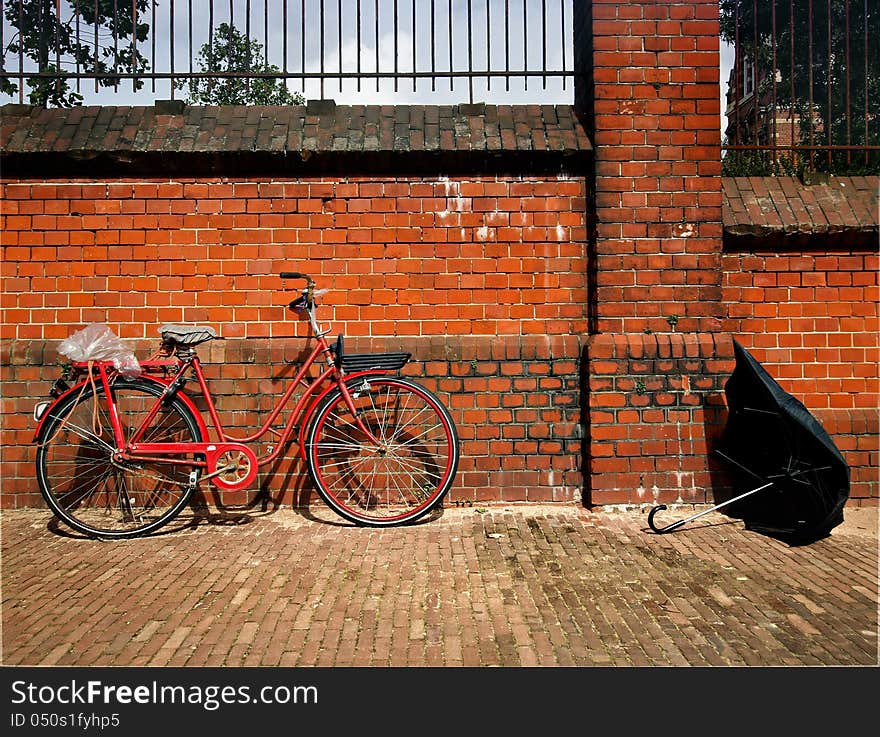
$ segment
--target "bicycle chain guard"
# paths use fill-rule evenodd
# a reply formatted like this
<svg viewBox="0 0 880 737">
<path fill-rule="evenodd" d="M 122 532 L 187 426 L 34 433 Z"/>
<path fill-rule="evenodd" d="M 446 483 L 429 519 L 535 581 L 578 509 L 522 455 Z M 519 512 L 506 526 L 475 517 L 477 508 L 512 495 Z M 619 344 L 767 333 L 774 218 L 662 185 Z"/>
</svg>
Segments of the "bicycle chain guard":
<svg viewBox="0 0 880 737">
<path fill-rule="evenodd" d="M 254 452 L 245 445 L 238 443 L 212 443 L 207 445 L 206 456 L 208 474 L 207 478 L 217 487 L 224 490 L 239 490 L 248 487 L 257 476 L 258 462 Z"/>
</svg>

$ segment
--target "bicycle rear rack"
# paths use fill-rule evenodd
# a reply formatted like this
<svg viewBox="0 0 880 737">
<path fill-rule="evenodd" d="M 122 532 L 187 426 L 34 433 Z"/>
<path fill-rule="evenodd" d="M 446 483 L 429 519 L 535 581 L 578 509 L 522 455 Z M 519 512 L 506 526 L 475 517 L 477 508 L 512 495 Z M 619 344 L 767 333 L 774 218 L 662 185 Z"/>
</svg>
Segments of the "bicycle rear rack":
<svg viewBox="0 0 880 737">
<path fill-rule="evenodd" d="M 410 360 L 412 353 L 392 352 L 390 353 L 360 354 L 344 354 L 341 360 L 341 366 L 344 370 L 352 372 L 371 370 L 399 370 Z"/>
<path fill-rule="evenodd" d="M 403 367 L 410 359 L 412 354 L 408 352 L 390 352 L 363 354 L 348 354 L 345 350 L 345 335 L 340 334 L 331 349 L 337 366 L 349 372 L 376 370 L 395 371 Z"/>
</svg>

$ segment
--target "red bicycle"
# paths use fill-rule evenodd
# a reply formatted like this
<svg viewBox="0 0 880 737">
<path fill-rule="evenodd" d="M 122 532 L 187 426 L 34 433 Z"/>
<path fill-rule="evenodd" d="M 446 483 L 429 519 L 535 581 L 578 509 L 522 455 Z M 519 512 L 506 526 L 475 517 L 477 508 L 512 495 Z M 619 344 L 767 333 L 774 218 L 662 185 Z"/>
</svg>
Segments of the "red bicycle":
<svg viewBox="0 0 880 737">
<path fill-rule="evenodd" d="M 72 362 L 73 386 L 62 377 L 52 387 L 53 400 L 39 403 L 35 409 L 36 474 L 41 492 L 54 514 L 73 529 L 99 538 L 125 538 L 148 534 L 168 523 L 184 509 L 202 479 L 223 490 L 248 488 L 260 467 L 276 460 L 295 436 L 317 494 L 340 516 L 359 525 L 388 526 L 414 522 L 439 505 L 454 481 L 459 459 L 459 442 L 454 422 L 441 401 L 418 383 L 395 374 L 412 356 L 408 353 L 345 354 L 343 334 L 331 345 L 317 323 L 315 281 L 300 272 L 281 272 L 281 279 L 304 279 L 307 287 L 288 307 L 306 314 L 315 345 L 260 428 L 252 435 L 237 438 L 225 431 L 194 347 L 218 337 L 211 327 L 166 325 L 161 328 L 162 346 L 155 356 L 140 363 L 142 374 L 128 379 L 110 361 Z M 194 380 L 205 400 L 215 438 L 184 386 Z M 248 444 L 270 432 L 278 438 L 265 457 L 258 457 Z M 299 388 L 303 390 L 280 433 L 271 426 Z"/>
</svg>

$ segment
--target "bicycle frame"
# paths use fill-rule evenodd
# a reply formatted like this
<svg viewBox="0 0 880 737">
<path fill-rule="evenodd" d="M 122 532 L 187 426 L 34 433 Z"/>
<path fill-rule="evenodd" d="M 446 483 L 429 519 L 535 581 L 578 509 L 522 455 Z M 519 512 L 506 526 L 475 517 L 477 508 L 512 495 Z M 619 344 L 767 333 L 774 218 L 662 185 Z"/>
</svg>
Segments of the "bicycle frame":
<svg viewBox="0 0 880 737">
<path fill-rule="evenodd" d="M 211 482 L 223 489 L 245 488 L 256 476 L 258 467 L 274 461 L 281 455 L 299 423 L 297 440 L 300 454 L 305 460 L 306 452 L 304 436 L 311 417 L 323 398 L 335 388 L 339 389 L 359 428 L 371 442 L 381 447 L 381 443 L 359 418 L 347 384 L 354 380 L 388 374 L 386 370 L 374 369 L 346 374 L 336 363 L 325 333 L 315 330 L 314 314 L 309 312 L 316 344 L 260 428 L 252 434 L 244 437 L 237 437 L 225 431 L 197 354 L 192 350 L 186 358 L 161 361 L 146 361 L 141 364 L 145 371 L 140 378 L 158 383 L 164 387 L 143 422 L 126 438 L 111 389 L 116 375 L 112 363 L 73 363 L 75 370 L 92 372 L 90 376 L 58 397 L 57 402 L 72 393 L 81 391 L 85 383 L 98 379 L 103 387 L 115 444 L 113 456 L 119 461 L 142 462 L 150 461 L 206 468 Z M 157 443 L 142 442 L 144 437 L 169 396 L 181 397 L 198 422 L 203 442 Z M 217 440 L 213 440 L 201 412 L 189 396 L 180 392 L 187 373 L 192 370 L 206 404 Z M 230 481 L 220 476 L 229 467 L 218 467 L 221 458 L 228 453 L 243 454 L 248 462 L 248 472 L 243 477 Z M 268 431 L 277 434 L 278 440 L 266 456 L 259 458 L 246 445 L 264 436 Z M 280 434 L 271 427 L 301 385 L 304 389 Z M 305 380 L 310 369 L 323 354 L 328 366 L 311 382 Z M 148 372 L 177 365 L 177 369 L 173 376 L 158 377 Z M 51 412 L 44 411 L 37 428 L 35 438 L 39 435 L 43 423 Z M 191 458 L 193 454 L 203 456 L 204 460 Z"/>
</svg>

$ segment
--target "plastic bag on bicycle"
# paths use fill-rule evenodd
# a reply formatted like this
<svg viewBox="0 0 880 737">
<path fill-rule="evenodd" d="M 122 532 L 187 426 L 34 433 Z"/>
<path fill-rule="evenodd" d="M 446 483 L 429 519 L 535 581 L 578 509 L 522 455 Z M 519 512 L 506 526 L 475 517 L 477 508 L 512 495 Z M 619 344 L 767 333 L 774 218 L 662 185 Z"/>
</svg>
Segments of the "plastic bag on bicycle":
<svg viewBox="0 0 880 737">
<path fill-rule="evenodd" d="M 130 348 L 105 324 L 89 324 L 84 328 L 74 333 L 58 345 L 58 353 L 73 361 L 81 362 L 96 361 L 111 361 L 124 377 L 131 378 L 141 375 L 142 368 Z"/>
</svg>

